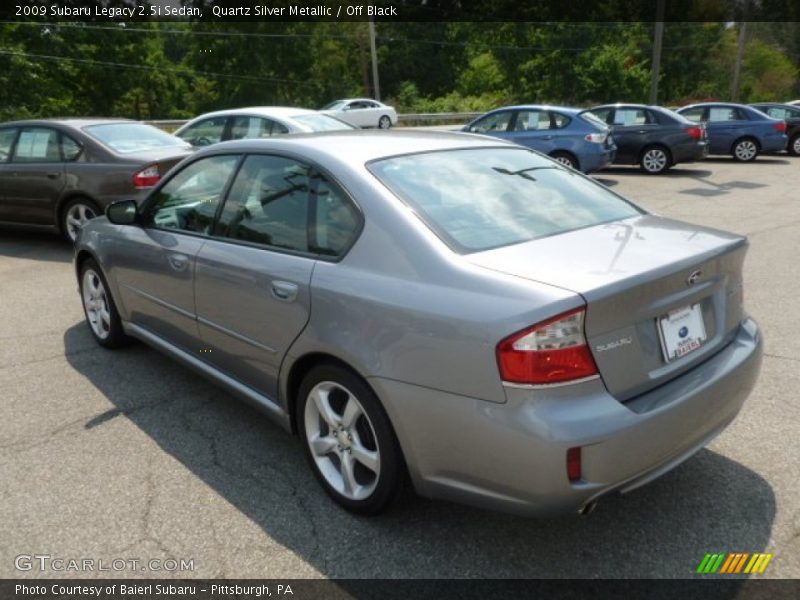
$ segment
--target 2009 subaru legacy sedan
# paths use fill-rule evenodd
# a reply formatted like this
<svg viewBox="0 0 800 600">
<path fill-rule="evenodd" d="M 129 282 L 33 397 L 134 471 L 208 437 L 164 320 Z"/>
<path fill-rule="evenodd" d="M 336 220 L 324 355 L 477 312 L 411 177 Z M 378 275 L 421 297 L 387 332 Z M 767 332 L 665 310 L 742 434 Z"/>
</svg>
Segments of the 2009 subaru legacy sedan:
<svg viewBox="0 0 800 600">
<path fill-rule="evenodd" d="M 748 242 L 741 236 L 652 215 L 583 175 L 536 152 L 506 142 L 455 133 L 354 131 L 221 143 L 194 154 L 175 167 L 142 205 L 121 201 L 82 228 L 76 246 L 75 265 L 88 326 L 99 344 L 113 349 L 134 336 L 257 405 L 289 431 L 298 433 L 313 471 L 329 495 L 347 509 L 368 515 L 386 508 L 407 474 L 419 494 L 523 514 L 544 515 L 568 510 L 587 512 L 604 493 L 632 490 L 667 471 L 709 443 L 735 418 L 759 373 L 762 346 L 759 329 L 743 308 L 742 267 Z"/>
</svg>

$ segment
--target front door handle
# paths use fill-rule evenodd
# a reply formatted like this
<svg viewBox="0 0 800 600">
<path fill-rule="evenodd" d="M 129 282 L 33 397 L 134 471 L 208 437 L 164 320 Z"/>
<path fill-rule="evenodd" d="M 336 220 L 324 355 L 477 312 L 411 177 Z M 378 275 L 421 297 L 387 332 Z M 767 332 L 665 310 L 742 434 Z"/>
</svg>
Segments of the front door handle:
<svg viewBox="0 0 800 600">
<path fill-rule="evenodd" d="M 57 172 L 53 173 L 52 172 L 46 174 L 47 178 L 52 179 L 57 179 L 60 175 L 61 174 Z"/>
<path fill-rule="evenodd" d="M 297 298 L 298 290 L 298 286 L 292 283 L 283 281 L 273 281 L 272 283 L 271 290 L 272 296 L 278 300 L 286 302 L 292 302 Z"/>
<path fill-rule="evenodd" d="M 188 256 L 181 254 L 172 254 L 168 256 L 168 260 L 173 269 L 180 271 L 184 270 L 188 264 L 189 260 Z"/>
</svg>

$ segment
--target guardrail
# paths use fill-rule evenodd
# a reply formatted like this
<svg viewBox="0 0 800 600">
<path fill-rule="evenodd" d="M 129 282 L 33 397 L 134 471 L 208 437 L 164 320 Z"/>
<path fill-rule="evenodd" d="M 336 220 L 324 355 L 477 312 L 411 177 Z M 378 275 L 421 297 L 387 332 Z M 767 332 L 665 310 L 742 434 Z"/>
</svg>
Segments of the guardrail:
<svg viewBox="0 0 800 600">
<path fill-rule="evenodd" d="M 451 112 L 447 113 L 411 113 L 398 115 L 398 123 L 403 126 L 436 125 L 441 125 L 465 123 L 483 114 L 479 112 Z M 189 120 L 168 120 L 147 120 L 142 122 L 153 125 L 169 132 L 175 131 Z"/>
</svg>

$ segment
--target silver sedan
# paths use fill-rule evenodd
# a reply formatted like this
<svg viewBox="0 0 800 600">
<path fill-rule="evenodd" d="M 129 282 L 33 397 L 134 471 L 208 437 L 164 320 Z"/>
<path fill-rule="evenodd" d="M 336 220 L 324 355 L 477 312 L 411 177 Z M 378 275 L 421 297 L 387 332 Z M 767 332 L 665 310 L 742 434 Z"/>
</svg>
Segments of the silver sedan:
<svg viewBox="0 0 800 600">
<path fill-rule="evenodd" d="M 222 143 L 194 154 L 175 167 L 142 205 L 122 201 L 82 229 L 76 245 L 75 266 L 88 326 L 99 344 L 113 349 L 136 337 L 255 405 L 301 439 L 311 467 L 329 496 L 351 511 L 370 515 L 385 509 L 407 480 L 419 494 L 529 515 L 591 510 L 602 495 L 632 490 L 671 469 L 706 445 L 734 419 L 758 377 L 762 345 L 758 327 L 743 307 L 742 267 L 748 243 L 740 236 L 652 215 L 579 173 L 529 149 L 482 137 L 428 132 L 373 133 L 361 131 Z"/>
</svg>

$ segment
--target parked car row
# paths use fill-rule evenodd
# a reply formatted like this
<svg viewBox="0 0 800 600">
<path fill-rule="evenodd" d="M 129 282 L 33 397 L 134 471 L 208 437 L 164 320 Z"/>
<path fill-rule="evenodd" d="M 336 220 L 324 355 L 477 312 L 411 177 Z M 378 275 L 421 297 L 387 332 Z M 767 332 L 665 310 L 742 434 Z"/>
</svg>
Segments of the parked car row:
<svg viewBox="0 0 800 600">
<path fill-rule="evenodd" d="M 793 155 L 800 154 L 800 109 L 789 105 L 773 104 L 744 105 L 728 103 L 703 103 L 686 106 L 673 111 L 663 107 L 621 103 L 598 106 L 585 110 L 556 106 L 528 105 L 503 107 L 486 113 L 465 126 L 462 131 L 507 139 L 534 149 L 585 173 L 590 173 L 610 164 L 638 164 L 646 173 L 659 174 L 680 163 L 701 160 L 710 154 L 731 155 L 739 161 L 752 161 L 761 153 L 777 152 L 786 149 Z"/>
</svg>

